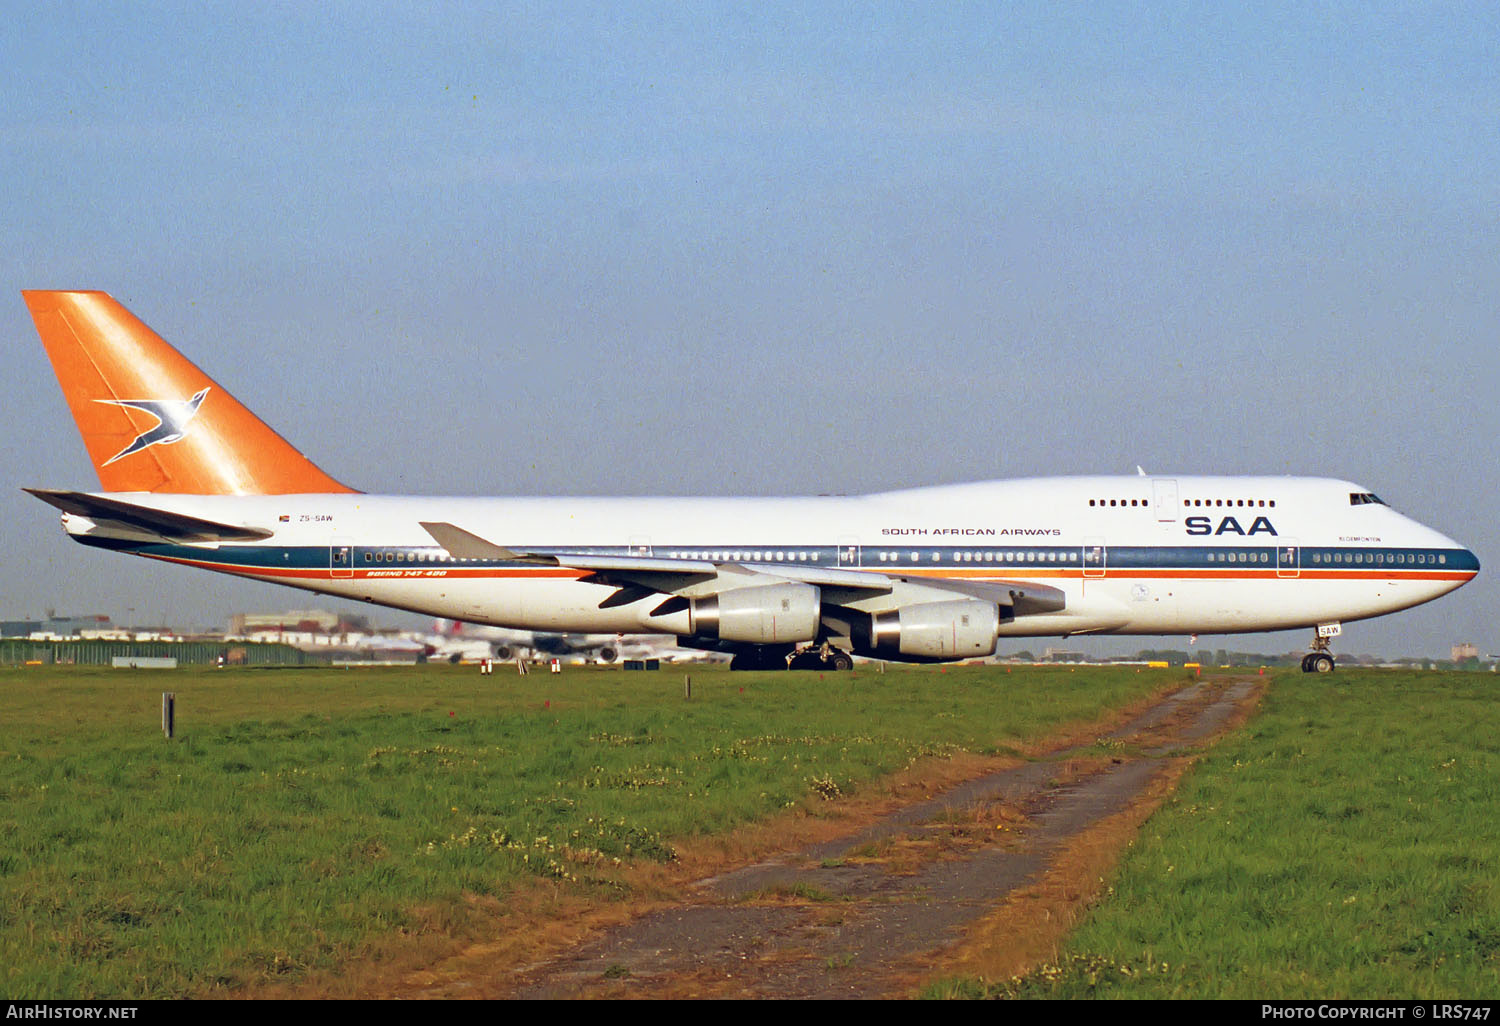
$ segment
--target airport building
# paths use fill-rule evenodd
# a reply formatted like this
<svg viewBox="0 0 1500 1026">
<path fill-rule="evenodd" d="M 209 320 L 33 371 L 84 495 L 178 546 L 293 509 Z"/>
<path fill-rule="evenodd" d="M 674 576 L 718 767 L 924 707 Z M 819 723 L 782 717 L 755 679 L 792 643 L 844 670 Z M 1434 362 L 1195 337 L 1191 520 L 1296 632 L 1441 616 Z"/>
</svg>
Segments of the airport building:
<svg viewBox="0 0 1500 1026">
<path fill-rule="evenodd" d="M 75 616 L 55 616 L 50 612 L 42 619 L 31 619 L 0 621 L 0 638 L 29 638 L 36 634 L 58 637 L 70 637 L 81 636 L 87 632 L 113 630 L 110 616 L 102 614 Z"/>
<path fill-rule="evenodd" d="M 228 634 L 236 636 L 249 636 L 259 634 L 332 634 L 372 633 L 370 621 L 366 616 L 322 610 L 290 610 L 278 613 L 236 614 L 231 617 L 228 626 Z"/>
</svg>

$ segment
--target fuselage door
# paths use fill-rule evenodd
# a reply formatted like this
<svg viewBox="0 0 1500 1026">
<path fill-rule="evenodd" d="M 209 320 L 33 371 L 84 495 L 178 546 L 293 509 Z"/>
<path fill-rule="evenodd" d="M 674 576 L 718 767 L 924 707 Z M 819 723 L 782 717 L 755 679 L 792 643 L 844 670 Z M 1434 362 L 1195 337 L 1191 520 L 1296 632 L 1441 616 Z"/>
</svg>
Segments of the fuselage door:
<svg viewBox="0 0 1500 1026">
<path fill-rule="evenodd" d="M 340 543 L 338 539 L 330 545 L 329 564 L 331 577 L 336 579 L 343 578 L 353 578 L 353 555 L 352 546 Z"/>
<path fill-rule="evenodd" d="M 1085 538 L 1082 550 L 1083 577 L 1102 577 L 1106 576 L 1107 556 L 1107 549 L 1103 538 Z"/>
<path fill-rule="evenodd" d="M 839 567 L 845 567 L 852 568 L 860 565 L 860 547 L 858 539 L 846 536 L 839 540 L 837 563 Z"/>
<path fill-rule="evenodd" d="M 1300 573 L 1300 547 L 1295 539 L 1287 538 L 1280 538 L 1277 550 L 1277 577 L 1296 578 Z"/>
<path fill-rule="evenodd" d="M 1178 520 L 1179 513 L 1178 485 L 1176 479 L 1153 479 L 1155 513 L 1158 522 L 1174 522 Z"/>
</svg>

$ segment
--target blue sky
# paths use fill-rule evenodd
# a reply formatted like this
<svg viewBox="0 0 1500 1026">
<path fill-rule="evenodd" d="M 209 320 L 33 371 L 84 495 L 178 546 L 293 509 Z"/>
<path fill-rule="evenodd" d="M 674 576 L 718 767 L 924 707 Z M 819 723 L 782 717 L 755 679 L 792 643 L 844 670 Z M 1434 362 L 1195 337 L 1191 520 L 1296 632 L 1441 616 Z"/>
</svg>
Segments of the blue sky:
<svg viewBox="0 0 1500 1026">
<path fill-rule="evenodd" d="M 13 488 L 4 503 L 6 616 L 53 608 L 218 623 L 230 612 L 313 602 L 290 591 L 147 565 L 72 545 L 20 486 L 96 484 L 17 292 L 33 286 L 108 289 L 337 477 L 366 490 L 473 494 L 802 493 L 1057 473 L 1131 472 L 1324 474 L 1355 479 L 1494 562 L 1500 553 L 1494 521 L 1500 182 L 1500 14 L 1484 5 L 795 5 L 381 5 L 334 4 L 38 5 L 10 13 L 0 44 L 0 264 L 14 300 L 0 307 L 12 365 L 13 397 L 0 412 Z M 1435 605 L 1348 628 L 1350 651 L 1443 653 L 1461 639 L 1491 650 L 1496 591 L 1485 576 Z M 1228 642 L 1227 647 L 1294 648 L 1301 635 Z"/>
</svg>

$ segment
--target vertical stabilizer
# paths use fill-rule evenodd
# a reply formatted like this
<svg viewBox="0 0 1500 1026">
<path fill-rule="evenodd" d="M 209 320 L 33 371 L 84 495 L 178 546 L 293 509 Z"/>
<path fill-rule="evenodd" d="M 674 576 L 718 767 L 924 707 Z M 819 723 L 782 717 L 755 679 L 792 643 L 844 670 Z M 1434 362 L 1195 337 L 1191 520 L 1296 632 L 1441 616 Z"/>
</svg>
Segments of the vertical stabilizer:
<svg viewBox="0 0 1500 1026">
<path fill-rule="evenodd" d="M 204 494 L 271 494 L 349 492 L 353 490 L 333 480 L 109 295 L 96 291 L 27 291 L 23 294 L 104 491 Z"/>
</svg>

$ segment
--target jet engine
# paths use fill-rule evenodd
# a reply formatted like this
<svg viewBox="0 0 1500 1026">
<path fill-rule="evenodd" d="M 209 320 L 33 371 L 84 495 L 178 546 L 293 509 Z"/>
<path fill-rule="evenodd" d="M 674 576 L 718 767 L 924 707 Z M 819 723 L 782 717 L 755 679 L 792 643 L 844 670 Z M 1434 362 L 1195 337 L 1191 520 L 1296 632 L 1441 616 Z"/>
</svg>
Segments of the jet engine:
<svg viewBox="0 0 1500 1026">
<path fill-rule="evenodd" d="M 691 600 L 689 607 L 690 633 L 695 636 L 756 644 L 792 643 L 811 641 L 817 637 L 821 610 L 821 593 L 819 587 L 797 582 L 732 589 L 706 598 Z"/>
<path fill-rule="evenodd" d="M 861 654 L 897 658 L 904 656 L 938 660 L 950 660 L 988 656 L 994 653 L 1001 619 L 999 605 L 976 599 L 959 600 L 916 604 L 877 614 L 871 618 L 868 638 L 861 638 Z"/>
</svg>

